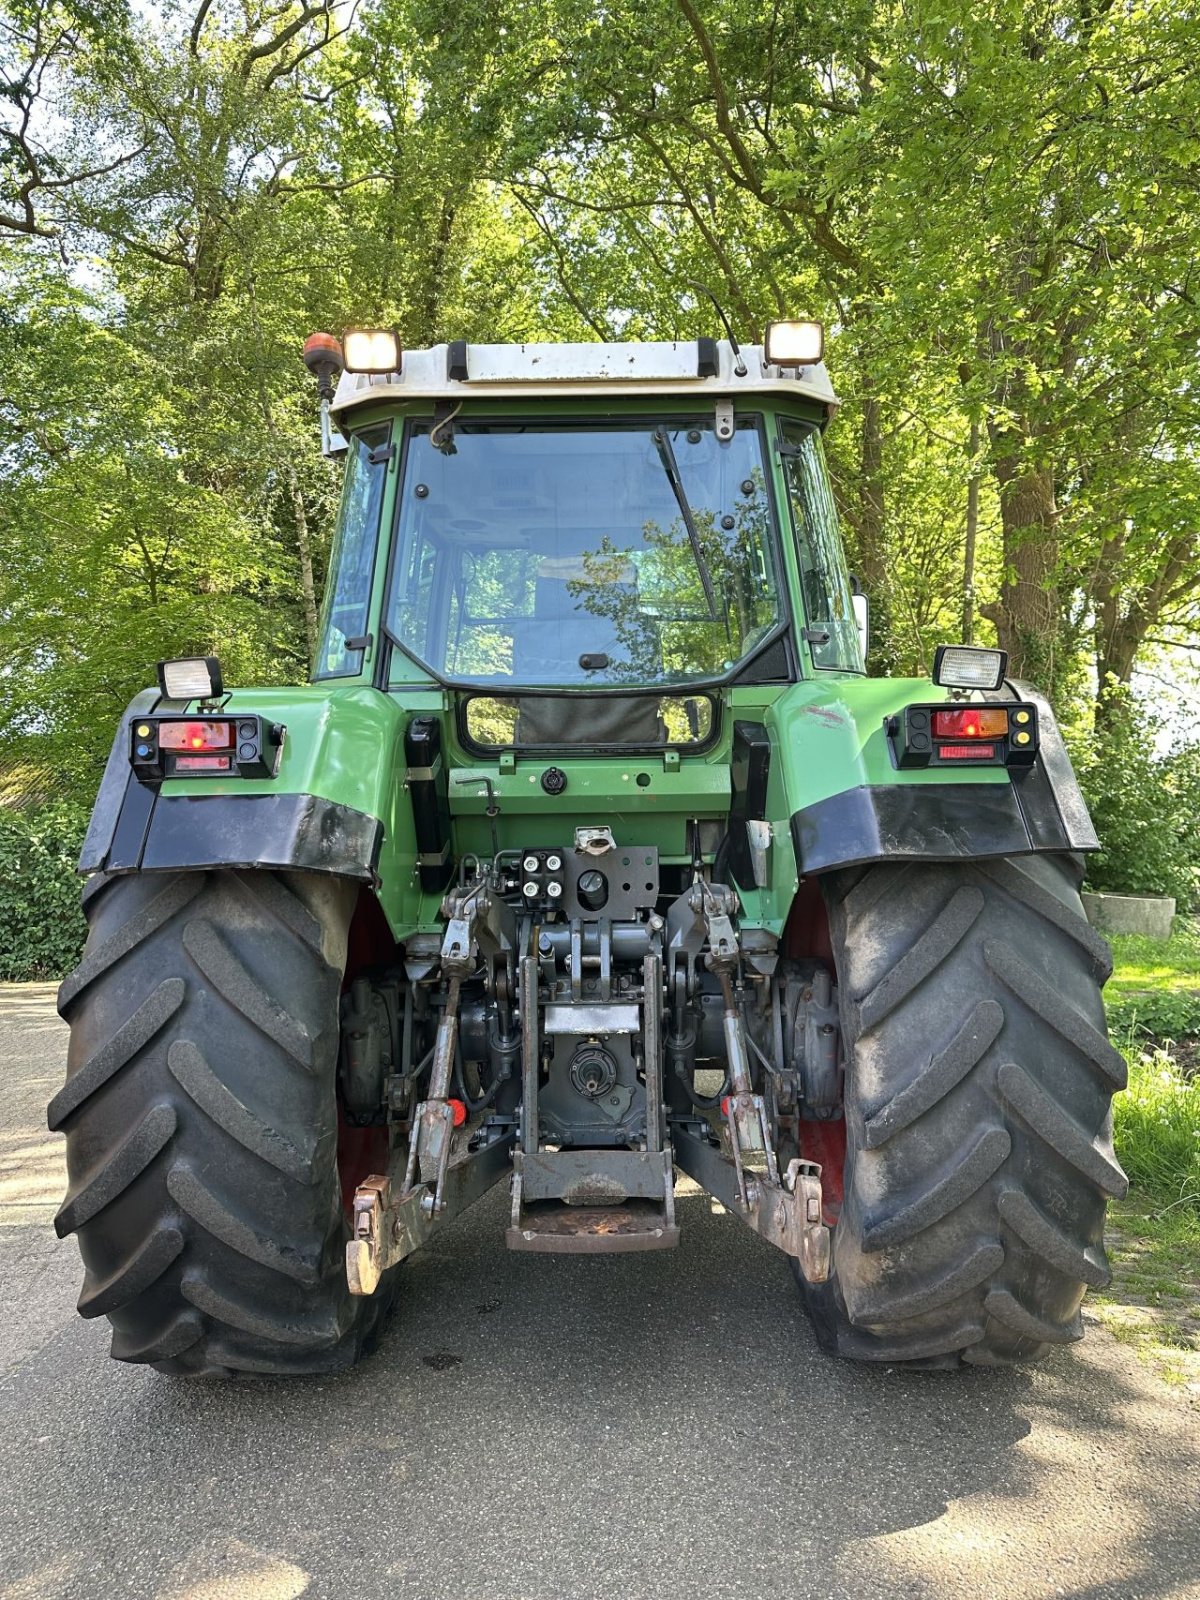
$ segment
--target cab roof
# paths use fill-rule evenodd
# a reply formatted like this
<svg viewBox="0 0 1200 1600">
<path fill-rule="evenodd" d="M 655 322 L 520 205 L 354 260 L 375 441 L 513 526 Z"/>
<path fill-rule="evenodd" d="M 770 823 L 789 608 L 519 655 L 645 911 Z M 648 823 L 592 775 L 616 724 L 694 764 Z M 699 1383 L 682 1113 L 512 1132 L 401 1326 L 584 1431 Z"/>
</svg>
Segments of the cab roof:
<svg viewBox="0 0 1200 1600">
<path fill-rule="evenodd" d="M 476 344 L 460 341 L 402 353 L 400 372 L 378 375 L 342 372 L 331 410 L 342 416 L 368 403 L 417 399 L 462 401 L 468 398 L 511 398 L 656 394 L 721 398 L 789 395 L 818 403 L 830 417 L 839 405 L 823 363 L 791 369 L 766 364 L 762 346 L 741 346 L 743 376 L 728 340 L 703 339 L 677 342 Z"/>
</svg>

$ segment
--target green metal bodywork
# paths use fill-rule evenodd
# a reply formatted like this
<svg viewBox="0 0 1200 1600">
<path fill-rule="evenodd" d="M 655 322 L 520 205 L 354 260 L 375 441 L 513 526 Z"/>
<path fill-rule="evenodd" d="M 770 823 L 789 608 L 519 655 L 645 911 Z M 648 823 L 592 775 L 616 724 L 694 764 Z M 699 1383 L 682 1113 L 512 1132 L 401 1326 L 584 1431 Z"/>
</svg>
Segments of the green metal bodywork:
<svg viewBox="0 0 1200 1600">
<path fill-rule="evenodd" d="M 369 611 L 370 645 L 357 674 L 294 688 L 234 690 L 225 707 L 233 715 L 256 713 L 287 726 L 281 765 L 274 780 L 211 779 L 165 782 L 161 795 L 207 797 L 289 793 L 319 797 L 376 818 L 382 825 L 382 850 L 377 864 L 379 901 L 395 936 L 439 928 L 440 894 L 423 893 L 418 880 L 412 811 L 405 785 L 404 732 L 414 713 L 440 718 L 448 767 L 453 859 L 492 853 L 492 826 L 501 849 L 569 844 L 576 826 L 609 823 L 618 842 L 656 846 L 665 861 L 685 862 L 689 819 L 721 821 L 730 813 L 733 724 L 740 719 L 765 724 L 773 744 L 767 808 L 772 827 L 768 886 L 742 891 L 745 921 L 780 932 L 799 881 L 789 821 L 801 809 L 864 786 L 1008 785 L 1005 769 L 896 770 L 884 734 L 884 719 L 912 702 L 949 698 L 925 679 L 881 680 L 816 668 L 807 645 L 799 645 L 801 680 L 789 685 L 718 687 L 719 727 L 709 747 L 698 752 L 631 751 L 627 754 L 516 752 L 484 758 L 463 748 L 457 733 L 456 691 L 443 687 L 396 650 L 386 687 L 379 673 L 390 539 L 403 453 L 397 449 L 388 465 Z M 553 409 L 556 416 L 644 415 L 655 406 L 653 394 L 644 400 L 574 401 Z M 780 516 L 783 565 L 790 595 L 801 595 L 796 549 L 785 516 Z M 554 798 L 542 791 L 539 777 L 551 761 L 567 775 L 566 791 Z M 773 437 L 776 416 L 816 420 L 815 410 L 793 401 L 777 413 L 759 406 Z M 391 423 L 393 440 L 399 440 L 405 416 L 394 409 L 388 417 L 368 410 L 355 425 Z M 464 420 L 511 413 L 511 404 L 475 402 L 463 409 Z M 777 509 L 787 505 L 781 461 L 771 451 L 772 495 Z M 429 418 L 428 406 L 408 409 L 409 416 Z M 488 818 L 489 784 L 499 814 Z M 671 413 L 686 414 L 689 406 L 672 401 Z"/>
<path fill-rule="evenodd" d="M 484 760 L 463 749 L 457 738 L 453 693 L 439 688 L 382 691 L 360 684 L 317 684 L 295 689 L 234 691 L 227 704 L 230 714 L 260 714 L 287 726 L 280 771 L 274 780 L 177 780 L 163 784 L 163 795 L 243 795 L 288 792 L 317 796 L 378 818 L 383 825 L 379 899 L 395 936 L 439 927 L 440 894 L 423 894 L 417 881 L 415 836 L 405 781 L 404 729 L 414 713 L 441 718 L 450 772 L 449 798 L 454 830 L 453 856 L 491 854 L 488 779 L 499 811 L 494 823 L 500 848 L 549 847 L 571 840 L 575 826 L 608 823 L 618 841 L 656 846 L 665 860 L 685 861 L 688 819 L 721 821 L 728 816 L 731 798 L 730 755 L 734 720 L 761 721 L 771 732 L 774 752 L 767 796 L 773 831 L 768 888 L 741 891 L 746 921 L 780 932 L 798 882 L 789 819 L 803 807 L 866 785 L 907 784 L 1010 783 L 1004 769 L 972 768 L 965 772 L 898 771 L 891 763 L 883 728 L 884 717 L 915 701 L 942 698 L 925 679 L 874 680 L 837 674 L 784 687 L 724 690 L 718 739 L 702 755 L 680 754 L 677 771 L 661 750 L 617 756 L 562 752 L 552 760 L 568 777 L 561 796 L 546 796 L 538 780 L 552 758 L 534 753 Z"/>
</svg>

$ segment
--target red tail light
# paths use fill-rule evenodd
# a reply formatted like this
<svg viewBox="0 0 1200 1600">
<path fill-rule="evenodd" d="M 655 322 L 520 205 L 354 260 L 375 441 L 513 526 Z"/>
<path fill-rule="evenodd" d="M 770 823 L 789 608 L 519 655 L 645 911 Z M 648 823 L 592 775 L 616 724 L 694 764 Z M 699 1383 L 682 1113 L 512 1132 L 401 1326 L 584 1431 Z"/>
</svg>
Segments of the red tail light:
<svg viewBox="0 0 1200 1600">
<path fill-rule="evenodd" d="M 896 766 L 900 768 L 927 768 L 954 762 L 997 765 L 1009 768 L 1029 768 L 1038 758 L 1039 745 L 1037 705 L 1027 702 L 1011 702 L 1007 704 L 909 705 L 900 714 L 887 718 L 887 737 Z"/>
<path fill-rule="evenodd" d="M 210 755 L 204 756 L 191 756 L 181 755 L 176 758 L 174 769 L 175 774 L 206 772 L 229 772 L 231 768 L 231 758 L 227 756 Z"/>
<path fill-rule="evenodd" d="M 1008 714 L 1006 709 L 973 706 L 968 708 L 934 711 L 932 718 L 932 731 L 935 738 L 970 739 L 1005 737 L 1008 729 Z"/>
<path fill-rule="evenodd" d="M 963 745 L 941 745 L 937 747 L 937 753 L 941 760 L 954 760 L 959 759 L 977 761 L 984 759 L 994 759 L 996 752 L 995 744 L 972 743 Z"/>
<path fill-rule="evenodd" d="M 189 721 L 164 721 L 159 724 L 159 744 L 162 749 L 195 752 L 228 751 L 234 744 L 233 724 L 225 721 Z"/>
<path fill-rule="evenodd" d="M 452 1125 L 456 1128 L 463 1126 L 467 1120 L 468 1110 L 466 1105 L 461 1099 L 451 1098 L 448 1102 L 451 1109 Z"/>
</svg>

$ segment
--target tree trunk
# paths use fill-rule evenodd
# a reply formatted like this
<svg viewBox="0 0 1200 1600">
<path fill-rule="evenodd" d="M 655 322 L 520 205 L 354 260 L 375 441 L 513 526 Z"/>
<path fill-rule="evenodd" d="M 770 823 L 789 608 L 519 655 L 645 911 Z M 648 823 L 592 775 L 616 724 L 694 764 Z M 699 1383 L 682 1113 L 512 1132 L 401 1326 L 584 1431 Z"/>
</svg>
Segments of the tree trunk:
<svg viewBox="0 0 1200 1600">
<path fill-rule="evenodd" d="M 1138 608 L 1121 616 L 1118 596 L 1114 595 L 1098 608 L 1093 638 L 1099 693 L 1103 695 L 1105 685 L 1111 677 L 1121 684 L 1130 683 L 1136 657 L 1146 628 L 1146 620 Z"/>
<path fill-rule="evenodd" d="M 880 401 L 869 376 L 864 374 L 863 384 L 861 440 L 861 468 L 858 523 L 860 576 L 866 594 L 882 598 L 886 586 L 888 566 L 885 549 L 883 462 L 883 443 Z"/>
<path fill-rule="evenodd" d="M 1057 666 L 1057 648 L 1060 619 L 1060 597 L 1057 584 L 1058 550 L 1057 529 L 1058 517 L 1052 472 L 1046 467 L 1025 467 L 1015 452 L 999 457 L 994 468 L 1000 488 L 1004 573 L 998 602 L 978 608 L 995 625 L 1000 646 L 1009 653 L 1009 676 L 1030 678 L 1049 695 L 1053 692 Z"/>
<path fill-rule="evenodd" d="M 447 197 L 441 201 L 434 244 L 431 253 L 426 290 L 423 300 L 423 313 L 426 339 L 430 344 L 442 335 L 442 317 L 446 286 L 445 282 L 457 213 L 456 205 Z"/>
<path fill-rule="evenodd" d="M 286 454 L 288 446 L 275 427 L 271 401 L 265 378 L 266 364 L 264 343 L 258 315 L 254 278 L 248 278 L 249 301 L 256 340 L 258 358 L 257 367 L 260 408 L 267 435 L 278 454 L 281 471 L 287 483 L 295 523 L 297 551 L 300 570 L 302 603 L 309 670 L 314 667 L 318 642 L 318 622 L 311 552 L 311 544 L 302 489 L 294 467 Z"/>
<path fill-rule="evenodd" d="M 962 638 L 963 644 L 972 645 L 974 640 L 976 551 L 979 515 L 980 469 L 979 463 L 980 431 L 978 419 L 973 417 L 970 424 L 969 445 L 970 468 L 967 489 L 964 552 Z"/>
<path fill-rule="evenodd" d="M 1102 535 L 1096 567 L 1087 586 L 1093 619 L 1092 639 L 1097 675 L 1096 727 L 1111 725 L 1113 707 L 1121 698 L 1106 695 L 1110 679 L 1126 687 L 1131 681 L 1139 653 L 1152 633 L 1175 614 L 1175 609 L 1193 590 L 1198 551 L 1197 535 L 1189 529 L 1155 547 L 1153 570 L 1144 575 L 1144 555 L 1138 563 L 1138 552 L 1130 553 L 1131 527 L 1120 523 Z M 1129 565 L 1142 564 L 1141 582 L 1134 581 Z"/>
</svg>

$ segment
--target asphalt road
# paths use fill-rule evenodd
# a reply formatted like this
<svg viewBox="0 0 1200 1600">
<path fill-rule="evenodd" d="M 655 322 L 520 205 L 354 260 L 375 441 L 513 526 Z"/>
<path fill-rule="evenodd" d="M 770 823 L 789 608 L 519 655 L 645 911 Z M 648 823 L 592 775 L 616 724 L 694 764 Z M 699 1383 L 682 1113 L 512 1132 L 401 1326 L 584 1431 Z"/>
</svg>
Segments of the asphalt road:
<svg viewBox="0 0 1200 1600">
<path fill-rule="evenodd" d="M 681 1199 L 682 1245 L 675 1253 L 591 1260 L 508 1255 L 502 1245 L 503 1198 L 497 1193 L 408 1265 L 405 1298 L 379 1353 L 360 1370 L 334 1380 L 187 1383 L 109 1361 L 105 1322 L 84 1323 L 72 1311 L 82 1275 L 74 1241 L 56 1242 L 49 1222 L 63 1190 L 61 1140 L 45 1133 L 44 1104 L 62 1080 L 65 1040 L 48 985 L 0 989 L 0 1597 L 286 1600 L 299 1595 L 346 1600 L 631 1600 L 680 1594 L 691 1600 L 952 1600 L 1200 1598 L 1200 1416 L 1194 1395 L 1167 1387 L 1093 1323 L 1084 1343 L 1027 1372 L 903 1373 L 832 1363 L 815 1348 L 784 1261 L 697 1194 Z"/>
</svg>

